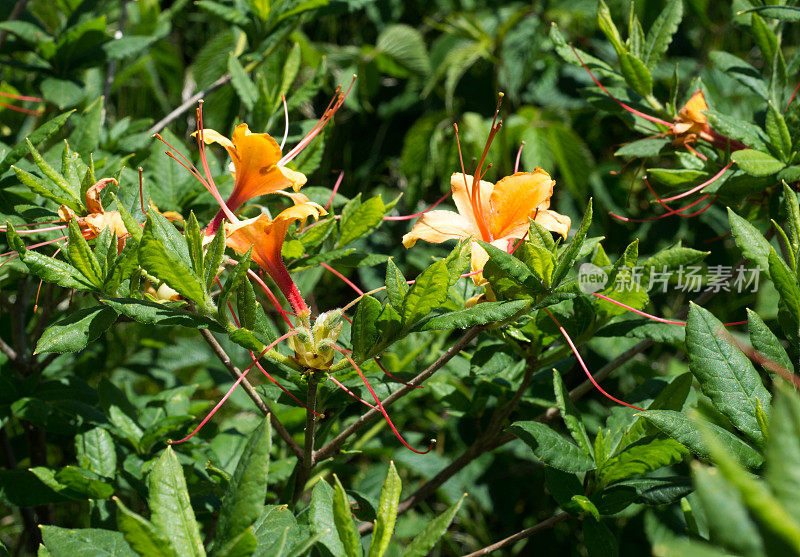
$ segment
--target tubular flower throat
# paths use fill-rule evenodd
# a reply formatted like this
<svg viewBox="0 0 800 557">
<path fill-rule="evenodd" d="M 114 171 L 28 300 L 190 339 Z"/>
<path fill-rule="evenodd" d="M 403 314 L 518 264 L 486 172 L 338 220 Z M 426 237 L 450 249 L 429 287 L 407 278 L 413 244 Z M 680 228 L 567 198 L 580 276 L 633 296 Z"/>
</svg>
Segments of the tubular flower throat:
<svg viewBox="0 0 800 557">
<path fill-rule="evenodd" d="M 308 202 L 292 206 L 284 210 L 272 220 L 266 213 L 255 218 L 225 225 L 226 245 L 239 253 L 245 253 L 252 247 L 252 260 L 273 279 L 298 315 L 307 315 L 309 310 L 299 291 L 293 282 L 282 260 L 281 250 L 290 226 L 296 221 L 300 221 L 302 225 L 309 216 L 316 220 L 319 216 L 327 214 L 325 210 L 316 203 Z"/>
<path fill-rule="evenodd" d="M 266 133 L 252 133 L 246 123 L 237 125 L 230 140 L 212 129 L 202 129 L 202 137 L 206 144 L 216 143 L 223 146 L 228 152 L 232 161 L 234 180 L 234 188 L 226 204 L 231 211 L 235 211 L 244 203 L 252 198 L 271 193 L 280 193 L 291 198 L 298 204 L 309 200 L 301 194 L 282 191 L 290 187 L 296 192 L 307 182 L 306 175 L 285 167 L 281 161 L 282 157 L 281 149 L 275 139 Z M 214 234 L 219 227 L 225 214 L 220 210 L 207 229 L 207 234 Z"/>
<path fill-rule="evenodd" d="M 723 149 L 730 147 L 732 151 L 746 148 L 743 144 L 726 136 L 720 134 L 711 127 L 705 113 L 710 109 L 702 91 L 698 89 L 694 92 L 689 100 L 679 111 L 671 126 L 671 131 L 674 136 L 673 144 L 678 147 L 696 143 L 699 138 L 709 142 L 715 147 Z"/>
<path fill-rule="evenodd" d="M 460 173 L 454 173 L 451 177 L 452 194 L 458 212 L 442 210 L 430 211 L 422 215 L 410 232 L 403 237 L 403 245 L 410 249 L 419 239 L 432 243 L 439 243 L 451 239 L 471 239 L 473 280 L 480 285 L 483 281 L 481 272 L 488 259 L 488 253 L 474 240 L 482 240 L 507 251 L 513 241 L 523 239 L 530 227 L 529 219 L 533 219 L 545 228 L 566 237 L 570 227 L 570 218 L 549 209 L 550 201 L 555 183 L 547 172 L 538 167 L 532 172 L 518 172 L 503 178 L 495 184 Z"/>
</svg>

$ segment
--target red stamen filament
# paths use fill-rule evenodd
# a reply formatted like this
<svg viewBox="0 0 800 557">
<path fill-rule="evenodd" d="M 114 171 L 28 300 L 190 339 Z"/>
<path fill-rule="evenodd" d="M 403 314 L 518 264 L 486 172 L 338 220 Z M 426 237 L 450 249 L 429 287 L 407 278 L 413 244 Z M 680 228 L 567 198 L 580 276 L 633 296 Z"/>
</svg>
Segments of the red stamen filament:
<svg viewBox="0 0 800 557">
<path fill-rule="evenodd" d="M 389 377 L 395 381 L 400 383 L 408 387 L 415 388 L 422 388 L 424 385 L 413 385 L 402 380 L 396 377 L 387 370 L 385 368 L 380 362 L 376 356 L 373 360 L 384 373 Z"/>
<path fill-rule="evenodd" d="M 516 157 L 514 169 L 514 173 L 518 172 L 519 166 L 520 164 L 521 154 L 525 145 L 525 141 L 522 141 L 518 150 Z"/>
<path fill-rule="evenodd" d="M 208 422 L 230 396 L 247 375 L 252 367 L 258 361 L 255 357 L 252 364 L 245 370 L 241 374 L 219 402 L 192 432 L 184 438 L 177 441 L 167 441 L 171 445 L 183 443 L 190 439 L 201 430 L 204 425 Z M 290 331 L 277 339 L 263 350 L 259 356 L 259 358 L 278 344 L 284 340 L 296 334 L 296 331 Z"/>
<path fill-rule="evenodd" d="M 593 293 L 593 295 L 604 300 L 623 308 L 643 317 L 662 323 L 682 326 L 686 326 L 687 323 L 683 321 L 674 321 L 661 318 L 634 308 L 618 301 L 597 293 Z M 723 326 L 734 326 L 748 324 L 748 320 L 742 321 L 723 323 Z"/>
<path fill-rule="evenodd" d="M 720 178 L 732 165 L 734 161 L 731 161 L 725 166 L 716 174 L 712 178 L 689 190 L 680 194 L 670 197 L 661 199 L 664 202 L 668 202 L 683 198 L 688 196 L 701 190 L 714 182 Z"/>
<path fill-rule="evenodd" d="M 339 175 L 336 181 L 330 197 L 324 208 L 327 211 L 332 204 L 340 186 L 343 180 L 344 171 L 340 171 Z"/>
<path fill-rule="evenodd" d="M 578 60 L 594 82 L 602 91 L 625 110 L 635 115 L 657 124 L 672 128 L 672 124 L 656 117 L 647 114 L 633 108 L 617 99 L 603 86 L 593 73 L 583 61 L 573 46 L 570 43 L 570 47 Z"/>
<path fill-rule="evenodd" d="M 294 327 L 288 317 L 286 310 L 283 309 L 280 303 L 275 295 L 262 279 L 252 269 L 248 269 L 247 274 L 255 280 L 275 308 L 285 321 L 290 328 Z"/>
<path fill-rule="evenodd" d="M 590 381 L 604 396 L 621 405 L 641 411 L 645 411 L 644 409 L 627 403 L 616 398 L 605 391 L 594 378 L 586 365 L 568 333 L 550 311 L 544 308 L 545 313 L 551 318 L 558 328 L 560 332 L 567 342 L 570 348 L 576 357 L 578 362 Z"/>
<path fill-rule="evenodd" d="M 373 409 L 377 409 L 377 407 L 364 400 L 357 395 L 351 391 L 340 382 L 333 376 L 329 375 L 328 378 L 341 389 L 348 394 L 365 405 Z"/>
<path fill-rule="evenodd" d="M 452 192 L 450 190 L 445 194 L 438 200 L 426 209 L 420 212 L 414 214 L 402 216 L 387 216 L 383 217 L 383 220 L 393 221 L 397 221 L 410 220 L 421 216 L 436 207 L 450 196 Z"/>
<path fill-rule="evenodd" d="M 365 293 L 356 285 L 346 277 L 330 266 L 325 263 L 320 263 L 321 266 L 329 271 L 346 283 L 349 286 L 361 296 Z"/>
<path fill-rule="evenodd" d="M 38 115 L 43 112 L 39 110 L 33 110 L 21 107 L 16 106 L 11 104 L 0 101 L 0 106 L 18 112 L 30 115 Z"/>
<path fill-rule="evenodd" d="M 399 441 L 407 448 L 413 452 L 419 454 L 426 454 L 431 451 L 435 444 L 435 440 L 432 440 L 427 450 L 421 451 L 413 448 L 407 443 L 394 425 L 379 398 L 375 393 L 368 381 L 361 370 L 350 356 L 345 351 L 335 345 L 333 348 L 342 354 L 349 362 L 357 372 L 375 401 L 378 409 L 383 415 L 388 424 Z"/>
<path fill-rule="evenodd" d="M 30 96 L 18 95 L 0 91 L 0 96 L 17 100 L 37 102 L 42 102 L 42 98 Z"/>
</svg>

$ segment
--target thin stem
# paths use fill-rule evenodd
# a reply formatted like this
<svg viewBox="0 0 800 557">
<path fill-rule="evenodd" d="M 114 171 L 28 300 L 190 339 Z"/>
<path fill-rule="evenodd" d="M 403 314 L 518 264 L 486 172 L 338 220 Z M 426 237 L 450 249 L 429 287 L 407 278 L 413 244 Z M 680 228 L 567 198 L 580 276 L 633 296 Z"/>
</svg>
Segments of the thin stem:
<svg viewBox="0 0 800 557">
<path fill-rule="evenodd" d="M 387 397 L 382 403 L 382 407 L 387 407 L 413 390 L 415 386 L 420 385 L 434 374 L 476 337 L 483 328 L 482 326 L 475 326 L 466 331 L 463 336 L 433 363 L 402 387 Z M 314 454 L 314 461 L 318 462 L 334 455 L 348 438 L 367 425 L 382 415 L 379 409 L 371 409 L 364 414 Z"/>
<path fill-rule="evenodd" d="M 551 528 L 557 524 L 564 521 L 569 518 L 569 514 L 565 512 L 561 512 L 539 523 L 534 526 L 524 530 L 482 549 L 464 556 L 465 557 L 477 557 L 490 554 L 508 545 L 532 536 L 537 533 Z"/>
<path fill-rule="evenodd" d="M 0 350 L 9 360 L 13 361 L 17 360 L 17 355 L 16 351 L 1 338 L 0 339 Z"/>
<path fill-rule="evenodd" d="M 303 452 L 301 448 L 291 435 L 277 418 L 275 413 L 270 407 L 258 394 L 246 378 L 241 380 L 241 384 L 247 394 L 251 398 L 263 415 L 269 415 L 272 425 L 278 433 L 284 440 L 293 452 L 299 459 L 303 459 Z M 235 380 L 239 380 L 242 375 L 242 373 L 233 363 L 225 350 L 214 337 L 212 333 L 206 329 L 200 329 L 199 331 L 221 362 Z"/>
<path fill-rule="evenodd" d="M 314 450 L 316 427 L 315 411 L 316 411 L 318 381 L 314 376 L 313 372 L 308 372 L 308 381 L 306 405 L 307 408 L 306 417 L 304 447 L 302 461 L 298 463 L 298 468 L 295 480 L 295 486 L 293 502 L 297 502 L 302 494 L 306 483 L 310 477 L 310 473 L 315 463 Z"/>
</svg>

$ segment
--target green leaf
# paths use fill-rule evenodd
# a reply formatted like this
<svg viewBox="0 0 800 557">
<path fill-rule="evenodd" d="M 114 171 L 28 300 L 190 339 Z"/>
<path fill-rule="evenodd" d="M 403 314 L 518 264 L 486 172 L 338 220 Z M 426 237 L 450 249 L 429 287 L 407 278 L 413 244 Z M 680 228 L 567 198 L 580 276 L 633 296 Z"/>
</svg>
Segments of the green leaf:
<svg viewBox="0 0 800 557">
<path fill-rule="evenodd" d="M 198 6 L 224 21 L 236 25 L 243 26 L 248 24 L 248 19 L 240 10 L 215 1 L 207 0 L 200 0 L 197 2 Z"/>
<path fill-rule="evenodd" d="M 774 105 L 770 102 L 768 106 L 766 121 L 766 130 L 772 146 L 780 156 L 781 160 L 788 162 L 788 158 L 792 151 L 792 139 L 786 122 L 782 114 L 778 111 Z"/>
<path fill-rule="evenodd" d="M 63 176 L 45 160 L 30 141 L 28 141 L 28 148 L 34 163 L 35 163 L 44 176 L 50 180 L 80 207 L 82 206 L 82 201 L 79 197 L 79 190 L 76 188 Z"/>
<path fill-rule="evenodd" d="M 360 194 L 347 203 L 342 211 L 340 223 L 340 235 L 336 247 L 342 247 L 362 237 L 376 228 L 381 224 L 384 215 L 388 209 L 383 202 L 380 195 L 374 197 L 362 203 Z"/>
<path fill-rule="evenodd" d="M 597 12 L 598 24 L 601 29 L 618 53 L 625 52 L 625 50 L 619 31 L 614 23 L 607 5 L 604 0 L 598 0 Z"/>
<path fill-rule="evenodd" d="M 545 464 L 566 472 L 582 473 L 595 469 L 595 463 L 583 450 L 544 424 L 536 421 L 523 421 L 512 424 L 507 430 L 525 442 L 533 451 L 534 455 Z"/>
<path fill-rule="evenodd" d="M 68 226 L 69 236 L 69 242 L 66 250 L 66 254 L 71 264 L 83 274 L 87 280 L 99 288 L 102 287 L 103 282 L 102 277 L 102 272 L 98 261 L 81 232 L 75 219 L 71 219 Z"/>
<path fill-rule="evenodd" d="M 745 258 L 755 262 L 765 272 L 769 275 L 769 258 L 771 247 L 769 243 L 759 231 L 749 222 L 728 208 L 728 215 L 734 240 Z"/>
<path fill-rule="evenodd" d="M 403 551 L 402 557 L 425 557 L 433 548 L 437 542 L 446 532 L 468 494 L 464 493 L 457 501 L 441 514 L 429 522 L 423 530 L 416 536 Z"/>
<path fill-rule="evenodd" d="M 769 536 L 774 536 L 789 546 L 794 554 L 800 553 L 800 526 L 794 517 L 769 490 L 765 483 L 755 478 L 741 467 L 725 450 L 710 431 L 700 431 L 707 436 L 706 440 L 711 452 L 712 456 L 724 478 L 736 488 L 752 514 L 761 524 Z"/>
<path fill-rule="evenodd" d="M 797 195 L 784 181 L 783 188 L 784 201 L 783 204 L 787 219 L 793 251 L 800 254 L 800 206 Z"/>
<path fill-rule="evenodd" d="M 253 246 L 251 246 L 246 253 L 237 256 L 237 264 L 229 274 L 222 288 L 217 300 L 219 310 L 218 314 L 221 321 L 227 320 L 226 305 L 229 297 L 232 292 L 238 289 L 247 278 L 247 272 L 250 267 Z"/>
<path fill-rule="evenodd" d="M 671 439 L 655 439 L 648 442 L 643 442 L 629 446 L 620 454 L 605 461 L 598 471 L 598 481 L 604 486 L 620 480 L 645 473 L 680 462 L 687 451 L 680 443 Z"/>
<path fill-rule="evenodd" d="M 262 511 L 267 491 L 267 479 L 269 467 L 269 455 L 271 447 L 271 427 L 269 419 L 265 418 L 251 435 L 239 460 L 221 507 L 218 524 L 214 539 L 214 546 L 218 548 L 226 545 L 252 526 Z"/>
<path fill-rule="evenodd" d="M 565 423 L 573 438 L 588 456 L 593 458 L 593 446 L 588 436 L 580 415 L 577 409 L 573 403 L 558 371 L 553 369 L 553 380 L 556 403 L 560 411 L 561 416 Z"/>
<path fill-rule="evenodd" d="M 107 499 L 113 494 L 114 488 L 111 484 L 92 472 L 75 466 L 68 466 L 58 471 L 44 467 L 34 467 L 30 469 L 41 481 L 56 492 L 68 498 L 77 500 L 98 499 Z"/>
<path fill-rule="evenodd" d="M 800 455 L 800 401 L 796 392 L 786 387 L 784 383 L 779 383 L 774 403 L 770 414 L 769 433 L 765 453 L 767 463 L 764 476 L 767 483 L 783 506 L 792 516 L 797 517 L 800 510 L 800 469 L 789 464 L 799 461 Z"/>
<path fill-rule="evenodd" d="M 356 361 L 363 362 L 372 349 L 379 336 L 379 330 L 377 326 L 377 321 L 382 309 L 381 303 L 373 297 L 367 295 L 361 298 L 356 308 L 351 329 L 351 342 L 353 346 L 353 354 Z"/>
<path fill-rule="evenodd" d="M 15 166 L 11 166 L 18 180 L 32 191 L 59 204 L 63 204 L 74 210 L 81 211 L 81 205 L 72 197 L 64 193 L 61 189 L 54 186 L 49 182 L 45 181 L 28 172 L 18 168 Z"/>
<path fill-rule="evenodd" d="M 102 302 L 112 308 L 118 313 L 145 325 L 176 325 L 193 328 L 209 328 L 215 326 L 212 321 L 204 317 L 192 315 L 181 309 L 173 308 L 166 304 L 131 298 L 115 298 L 113 299 L 103 299 Z"/>
<path fill-rule="evenodd" d="M 339 537 L 344 547 L 346 557 L 361 557 L 362 551 L 360 540 L 360 535 L 357 530 L 351 514 L 349 498 L 337 476 L 334 473 L 333 516 Z"/>
<path fill-rule="evenodd" d="M 440 260 L 432 264 L 420 274 L 405 296 L 401 315 L 405 326 L 409 328 L 422 318 L 426 316 L 434 309 L 442 305 L 447 299 L 449 286 L 450 274 L 444 261 Z"/>
<path fill-rule="evenodd" d="M 582 521 L 584 542 L 588 551 L 589 557 L 616 557 L 619 553 L 616 539 L 613 533 L 600 521 L 592 517 L 587 517 Z"/>
<path fill-rule="evenodd" d="M 734 426 L 760 446 L 764 439 L 756 417 L 758 405 L 767 406 L 771 399 L 770 393 L 764 388 L 760 377 L 747 357 L 740 351 L 719 335 L 724 326 L 708 311 L 692 303 L 689 311 L 686 328 L 686 343 L 689 359 L 689 368 L 698 381 L 704 394 L 710 398 L 715 407 L 727 417 Z"/>
<path fill-rule="evenodd" d="M 284 505 L 267 505 L 263 509 L 261 514 L 254 525 L 253 530 L 258 541 L 258 545 L 252 557 L 271 557 L 277 555 L 283 555 L 283 548 L 287 543 L 292 545 L 296 539 L 300 537 L 299 527 L 293 513 Z"/>
<path fill-rule="evenodd" d="M 332 555 L 344 555 L 344 547 L 337 533 L 333 511 L 333 503 L 334 491 L 325 480 L 320 480 L 313 488 L 311 500 L 306 517 L 311 530 Z"/>
<path fill-rule="evenodd" d="M 392 461 L 390 461 L 389 469 L 382 488 L 372 537 L 368 552 L 368 557 L 382 557 L 388 547 L 394 532 L 394 528 L 402 486 L 401 480 Z"/>
<path fill-rule="evenodd" d="M 764 555 L 763 543 L 757 528 L 750 516 L 738 492 L 715 468 L 707 467 L 695 462 L 691 466 L 698 499 L 701 503 L 709 530 L 710 541 L 738 555 Z"/>
<path fill-rule="evenodd" d="M 683 0 L 669 0 L 667 4 L 648 31 L 647 38 L 644 48 L 643 62 L 650 68 L 655 68 L 658 63 L 666 52 L 669 45 L 682 19 L 683 13 Z"/>
<path fill-rule="evenodd" d="M 737 139 L 752 148 L 760 150 L 767 150 L 766 140 L 766 136 L 762 130 L 754 124 L 742 119 L 733 116 L 712 111 L 707 111 L 707 116 L 711 125 L 719 132 L 733 139 Z"/>
<path fill-rule="evenodd" d="M 590 198 L 586 209 L 583 216 L 578 230 L 559 258 L 558 263 L 554 272 L 552 281 L 553 285 L 558 285 L 564 279 L 571 268 L 579 253 L 585 239 L 592 220 L 592 199 Z"/>
<path fill-rule="evenodd" d="M 258 91 L 255 85 L 252 81 L 234 53 L 230 53 L 228 59 L 228 70 L 231 76 L 231 84 L 242 102 L 248 110 L 252 110 L 258 98 Z"/>
<path fill-rule="evenodd" d="M 391 258 L 387 263 L 385 282 L 389 302 L 397 309 L 402 309 L 404 298 L 409 289 L 406 279 L 401 270 L 395 264 Z"/>
<path fill-rule="evenodd" d="M 30 152 L 28 145 L 38 146 L 49 138 L 59 130 L 74 111 L 69 111 L 53 118 L 39 127 L 24 140 L 18 143 L 8 152 L 0 163 L 0 175 L 4 174 L 17 162 Z"/>
<path fill-rule="evenodd" d="M 127 35 L 106 43 L 102 47 L 108 58 L 112 60 L 121 60 L 128 57 L 139 56 L 144 54 L 150 46 L 159 40 L 159 36 L 143 35 Z"/>
<path fill-rule="evenodd" d="M 258 541 L 251 528 L 244 530 L 237 536 L 214 552 L 215 557 L 251 557 L 258 546 Z"/>
<path fill-rule="evenodd" d="M 767 17 L 787 22 L 795 22 L 800 21 L 800 7 L 785 5 L 772 6 L 768 5 L 766 6 L 759 6 L 743 10 L 742 13 L 757 13 L 763 17 Z"/>
<path fill-rule="evenodd" d="M 637 415 L 652 424 L 666 435 L 677 441 L 699 456 L 705 458 L 709 458 L 710 452 L 705 442 L 705 438 L 700 434 L 695 421 L 691 420 L 686 414 L 670 410 L 648 410 Z M 735 457 L 739 463 L 749 468 L 757 468 L 763 463 L 763 459 L 759 452 L 730 432 L 714 424 L 706 422 L 704 426 L 713 431 L 720 443 L 725 446 L 726 451 Z"/>
<path fill-rule="evenodd" d="M 436 316 L 422 323 L 418 330 L 424 331 L 433 330 L 465 329 L 473 326 L 504 321 L 512 317 L 530 305 L 529 300 L 515 300 L 499 302 L 484 302 L 468 308 Z"/>
<path fill-rule="evenodd" d="M 527 267 L 524 262 L 510 254 L 504 250 L 500 249 L 489 243 L 478 240 L 479 245 L 486 251 L 489 257 L 487 264 L 488 270 L 484 269 L 485 273 L 494 280 L 494 274 L 491 267 L 494 266 L 506 277 L 527 291 L 531 291 L 536 292 L 542 289 L 540 282 Z"/>
<path fill-rule="evenodd" d="M 521 246 L 515 251 L 515 255 L 533 272 L 544 286 L 548 287 L 551 285 L 553 272 L 556 266 L 556 259 L 550 250 L 533 243 L 523 242 Z"/>
<path fill-rule="evenodd" d="M 652 95 L 653 80 L 649 68 L 640 60 L 627 52 L 620 55 L 620 65 L 622 73 L 628 85 L 638 94 L 643 97 L 647 97 Z"/>
<path fill-rule="evenodd" d="M 425 76 L 430 73 L 431 68 L 423 36 L 418 30 L 408 25 L 400 24 L 393 24 L 385 27 L 378 37 L 375 46 L 375 50 L 389 57 L 396 63 L 406 69 L 412 74 L 418 76 Z"/>
<path fill-rule="evenodd" d="M 216 276 L 220 271 L 220 267 L 223 261 L 226 244 L 225 239 L 224 227 L 221 226 L 210 243 L 207 250 L 206 255 L 204 259 L 205 263 L 204 282 L 207 290 L 211 289 L 215 281 Z"/>
<path fill-rule="evenodd" d="M 171 447 L 167 447 L 156 462 L 148 477 L 149 495 L 148 501 L 151 512 L 151 520 L 161 536 L 168 540 L 175 553 L 182 557 L 204 556 L 205 553 L 197 522 L 189 500 L 188 490 L 182 468 L 177 457 Z"/>
<path fill-rule="evenodd" d="M 143 517 L 128 509 L 116 496 L 114 499 L 117 505 L 117 526 L 131 548 L 138 554 L 142 556 L 155 555 L 169 557 L 176 555 L 165 538 L 160 536 L 154 525 Z"/>
<path fill-rule="evenodd" d="M 731 159 L 738 164 L 739 168 L 747 174 L 756 177 L 773 175 L 785 167 L 785 164 L 766 153 L 752 149 L 743 149 L 731 153 Z"/>
<path fill-rule="evenodd" d="M 75 442 L 77 461 L 79 466 L 103 477 L 112 478 L 116 475 L 117 460 L 114 442 L 110 433 L 105 428 L 97 427 L 75 436 Z"/>
<path fill-rule="evenodd" d="M 52 557 L 98 556 L 109 557 L 137 557 L 137 553 L 133 551 L 126 542 L 122 533 L 99 529 L 74 529 L 62 528 L 54 526 L 42 525 L 40 528 L 43 542 Z"/>
<path fill-rule="evenodd" d="M 770 247 L 770 252 L 768 260 L 769 266 L 769 273 L 774 285 L 780 296 L 781 301 L 787 308 L 794 320 L 795 326 L 800 322 L 800 288 L 797 283 L 795 276 L 783 260 L 779 257 L 774 249 Z"/>
<path fill-rule="evenodd" d="M 51 352 L 59 353 L 76 352 L 83 350 L 89 342 L 94 341 L 116 321 L 117 313 L 111 308 L 104 306 L 93 306 L 95 307 L 81 309 L 68 314 L 44 331 L 37 343 L 35 354 Z"/>
<path fill-rule="evenodd" d="M 748 321 L 748 331 L 751 343 L 754 349 L 768 358 L 789 370 L 794 372 L 794 367 L 786 351 L 779 340 L 771 330 L 755 312 L 747 309 Z"/>
<path fill-rule="evenodd" d="M 158 226 L 153 219 L 153 211 L 148 217 L 139 247 L 139 261 L 142 267 L 150 273 L 187 298 L 201 305 L 206 305 L 206 295 L 203 282 L 195 275 L 187 264 L 184 258 L 180 256 L 180 251 L 176 252 L 174 243 L 164 243 L 164 235 L 157 239 Z M 185 242 L 183 242 L 183 250 L 188 258 Z"/>
</svg>

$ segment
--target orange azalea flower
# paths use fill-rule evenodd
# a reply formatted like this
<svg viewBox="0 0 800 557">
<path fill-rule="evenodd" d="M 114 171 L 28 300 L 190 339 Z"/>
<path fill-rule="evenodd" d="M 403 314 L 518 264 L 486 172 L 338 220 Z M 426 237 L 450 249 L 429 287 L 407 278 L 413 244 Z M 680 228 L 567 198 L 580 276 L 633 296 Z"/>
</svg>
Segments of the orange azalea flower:
<svg viewBox="0 0 800 557">
<path fill-rule="evenodd" d="M 225 205 L 233 212 L 249 199 L 271 193 L 282 193 L 301 203 L 307 201 L 307 197 L 296 194 L 289 194 L 283 190 L 290 187 L 296 192 L 306 183 L 306 175 L 290 169 L 281 164 L 282 154 L 281 149 L 276 140 L 266 133 L 252 133 L 244 122 L 236 127 L 230 140 L 212 129 L 204 129 L 192 135 L 200 135 L 206 144 L 218 143 L 226 149 L 231 157 L 235 184 L 232 192 Z M 221 223 L 224 213 L 220 210 L 207 230 L 207 234 L 213 234 Z"/>
<path fill-rule="evenodd" d="M 475 240 L 479 239 L 506 250 L 514 239 L 523 239 L 529 228 L 529 219 L 533 219 L 547 229 L 566 237 L 570 227 L 570 218 L 549 209 L 550 201 L 555 183 L 547 172 L 538 167 L 532 172 L 518 172 L 503 178 L 495 184 L 460 173 L 454 173 L 451 178 L 452 195 L 458 212 L 439 210 L 426 212 L 403 239 L 403 245 L 408 249 L 420 239 L 432 243 L 439 243 L 451 239 L 471 239 L 473 280 L 478 284 L 484 281 L 480 273 L 488 259 L 488 254 Z"/>
<path fill-rule="evenodd" d="M 309 217 L 316 219 L 327 212 L 317 204 L 309 202 L 295 205 L 284 210 L 272 220 L 266 213 L 255 218 L 226 225 L 227 246 L 240 253 L 245 253 L 252 247 L 252 260 L 269 274 L 284 294 L 294 310 L 299 315 L 307 315 L 309 310 L 299 291 L 293 282 L 282 260 L 281 251 L 289 227 L 296 221 L 303 223 Z"/>
<path fill-rule="evenodd" d="M 746 147 L 741 143 L 718 133 L 709 125 L 706 114 L 709 108 L 702 91 L 698 89 L 693 94 L 689 100 L 679 111 L 671 126 L 671 132 L 674 136 L 673 144 L 677 146 L 684 146 L 696 142 L 698 138 L 706 140 L 717 148 L 726 148 L 730 146 L 731 151 L 743 149 Z"/>
<path fill-rule="evenodd" d="M 100 194 L 107 185 L 118 182 L 113 178 L 105 178 L 100 180 L 88 189 L 85 196 L 85 204 L 88 214 L 84 216 L 77 216 L 73 210 L 63 205 L 58 209 L 58 214 L 62 222 L 67 223 L 75 219 L 84 237 L 88 240 L 94 239 L 106 228 L 111 228 L 117 236 L 119 252 L 124 247 L 125 239 L 130 236 L 123 222 L 119 211 L 105 211 L 100 200 Z"/>
</svg>

